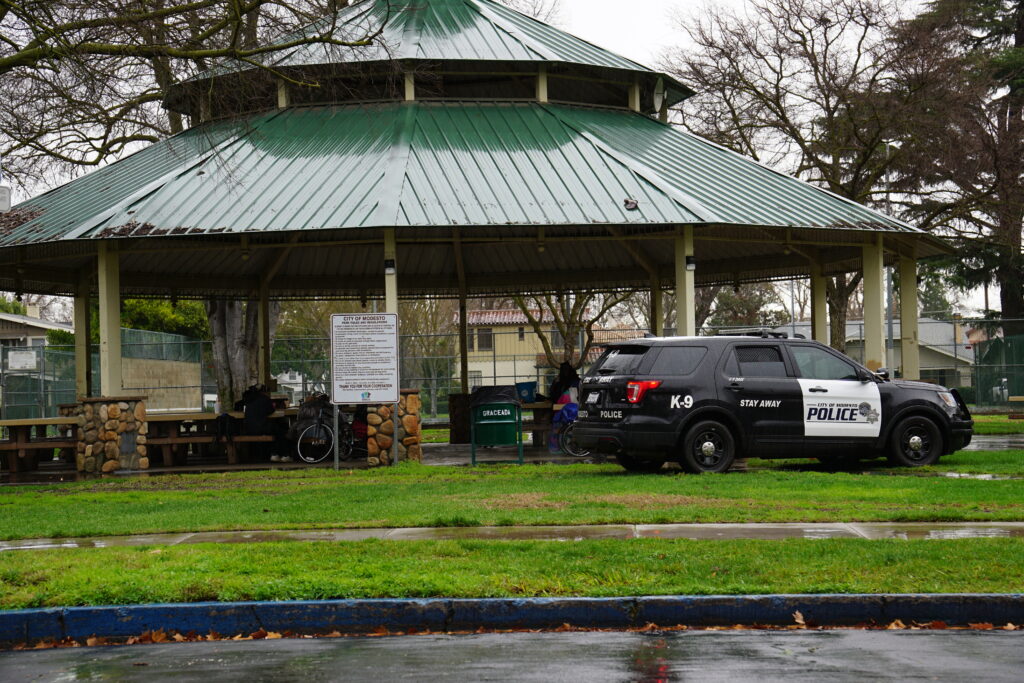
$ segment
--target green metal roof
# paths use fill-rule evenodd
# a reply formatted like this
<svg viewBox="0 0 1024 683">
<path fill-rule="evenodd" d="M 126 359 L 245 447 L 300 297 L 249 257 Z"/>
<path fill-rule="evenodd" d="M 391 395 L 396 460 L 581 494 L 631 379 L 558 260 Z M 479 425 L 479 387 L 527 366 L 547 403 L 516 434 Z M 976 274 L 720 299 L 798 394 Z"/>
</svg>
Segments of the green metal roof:
<svg viewBox="0 0 1024 683">
<path fill-rule="evenodd" d="M 380 31 L 372 45 L 364 47 L 344 47 L 323 43 L 313 43 L 264 57 L 262 65 L 277 69 L 314 65 L 402 60 L 543 63 L 563 63 L 635 72 L 653 76 L 663 74 L 490 0 L 365 0 L 340 10 L 336 16 L 316 22 L 301 32 L 284 37 L 277 44 L 289 43 L 304 35 L 319 36 L 328 31 L 338 41 L 355 41 Z M 247 63 L 228 61 L 196 77 L 191 81 L 258 68 Z M 665 75 L 666 83 L 676 86 L 678 100 L 693 92 Z"/>
<path fill-rule="evenodd" d="M 194 128 L 24 203 L 0 220 L 0 247 L 89 238 L 429 226 L 599 225 L 638 226 L 693 224 L 852 229 L 923 235 L 918 229 L 760 165 L 747 158 L 642 115 L 627 112 L 538 104 L 387 103 L 378 105 L 295 108 Z M 636 211 L 624 208 L 626 198 L 639 202 Z"/>
</svg>

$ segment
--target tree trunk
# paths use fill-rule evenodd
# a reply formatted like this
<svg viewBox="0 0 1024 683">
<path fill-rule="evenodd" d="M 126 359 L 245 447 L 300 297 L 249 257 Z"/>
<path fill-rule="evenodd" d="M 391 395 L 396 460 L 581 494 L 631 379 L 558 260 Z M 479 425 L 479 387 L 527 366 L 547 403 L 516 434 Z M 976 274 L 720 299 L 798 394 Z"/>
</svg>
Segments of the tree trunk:
<svg viewBox="0 0 1024 683">
<path fill-rule="evenodd" d="M 223 407 L 229 408 L 239 401 L 246 388 L 258 382 L 259 348 L 258 302 L 251 298 L 248 302 L 213 300 L 205 302 L 212 340 L 214 367 L 218 395 Z M 280 305 L 274 301 L 270 306 L 270 339 L 272 344 L 275 336 Z"/>
<path fill-rule="evenodd" d="M 830 315 L 830 346 L 839 351 L 845 353 L 846 349 L 846 326 L 850 297 L 855 292 L 863 277 L 861 273 L 857 273 L 850 276 L 849 281 L 845 275 L 826 278 L 826 292 Z"/>
</svg>

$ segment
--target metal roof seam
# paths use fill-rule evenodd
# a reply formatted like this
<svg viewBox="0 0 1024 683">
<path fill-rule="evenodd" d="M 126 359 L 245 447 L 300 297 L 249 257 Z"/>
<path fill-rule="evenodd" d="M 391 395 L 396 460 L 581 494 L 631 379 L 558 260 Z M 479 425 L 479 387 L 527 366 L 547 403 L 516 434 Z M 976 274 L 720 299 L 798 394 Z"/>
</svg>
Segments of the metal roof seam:
<svg viewBox="0 0 1024 683">
<path fill-rule="evenodd" d="M 411 152 L 411 142 L 413 137 L 418 106 L 414 101 L 400 105 L 404 110 L 396 119 L 394 138 L 385 169 L 385 176 L 382 189 L 383 199 L 379 202 L 376 213 L 380 215 L 376 223 L 385 226 L 398 225 L 398 217 L 400 210 L 402 190 L 406 182 Z"/>
</svg>

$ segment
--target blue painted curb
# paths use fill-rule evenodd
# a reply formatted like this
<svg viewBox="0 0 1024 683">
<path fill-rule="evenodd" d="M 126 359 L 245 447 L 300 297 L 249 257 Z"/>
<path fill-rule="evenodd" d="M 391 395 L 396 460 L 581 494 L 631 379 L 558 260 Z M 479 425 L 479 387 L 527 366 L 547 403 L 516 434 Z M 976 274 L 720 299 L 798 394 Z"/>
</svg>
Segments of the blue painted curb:
<svg viewBox="0 0 1024 683">
<path fill-rule="evenodd" d="M 739 624 L 792 625 L 794 612 L 800 611 L 807 622 L 828 626 L 874 623 L 943 621 L 952 626 L 983 622 L 1024 624 L 1024 594 L 874 594 L 846 595 L 687 596 L 610 598 L 438 599 L 166 604 L 127 606 L 53 608 L 0 611 L 0 642 L 28 642 L 46 639 L 129 636 L 156 629 L 232 635 L 260 630 L 317 633 L 335 631 L 358 633 L 383 628 L 392 631 L 441 631 L 554 628 L 565 624 L 587 628 L 636 628 L 652 623 L 662 626 L 687 625 L 697 627 Z"/>
</svg>

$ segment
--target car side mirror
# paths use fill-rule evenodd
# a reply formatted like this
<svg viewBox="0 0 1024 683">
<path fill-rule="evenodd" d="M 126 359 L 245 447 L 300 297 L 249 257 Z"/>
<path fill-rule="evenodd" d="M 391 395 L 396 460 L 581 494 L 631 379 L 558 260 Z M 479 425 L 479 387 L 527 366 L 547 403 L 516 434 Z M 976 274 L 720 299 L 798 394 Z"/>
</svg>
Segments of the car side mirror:
<svg viewBox="0 0 1024 683">
<path fill-rule="evenodd" d="M 873 380 L 874 378 L 872 374 L 862 369 L 858 369 L 857 374 L 858 379 L 862 382 L 868 382 Z"/>
<path fill-rule="evenodd" d="M 881 368 L 873 374 L 883 380 L 890 380 L 890 375 L 889 370 L 885 368 Z"/>
</svg>

